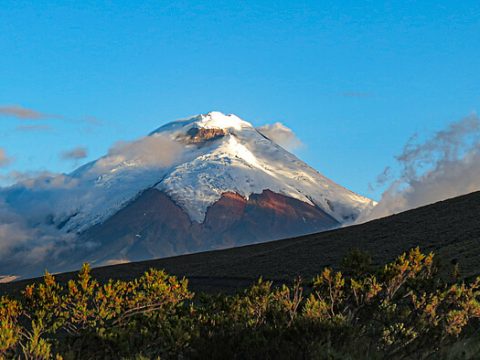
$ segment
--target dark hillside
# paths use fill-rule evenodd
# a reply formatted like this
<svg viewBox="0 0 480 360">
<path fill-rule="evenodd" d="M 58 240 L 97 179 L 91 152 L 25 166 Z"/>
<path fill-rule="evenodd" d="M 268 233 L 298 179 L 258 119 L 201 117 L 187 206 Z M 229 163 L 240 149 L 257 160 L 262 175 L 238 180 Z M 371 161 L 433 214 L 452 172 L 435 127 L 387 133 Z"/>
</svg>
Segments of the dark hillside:
<svg viewBox="0 0 480 360">
<path fill-rule="evenodd" d="M 407 249 L 418 246 L 425 252 L 433 251 L 438 254 L 444 264 L 459 261 L 461 274 L 466 277 L 480 274 L 480 191 L 466 195 L 451 199 L 360 225 L 301 237 L 242 247 L 194 254 L 148 261 L 110 266 L 94 269 L 93 273 L 100 280 L 110 278 L 129 279 L 137 276 L 149 268 L 163 268 L 172 274 L 189 277 L 193 290 L 204 290 L 211 291 L 222 290 L 229 291 L 249 284 L 260 276 L 268 279 L 287 281 L 298 275 L 304 278 L 310 278 L 326 266 L 337 267 L 345 255 L 353 248 L 358 248 L 371 254 L 375 263 L 380 264 L 391 260 Z M 31 279 L 8 284 L 0 284 L 0 292 L 15 291 L 24 287 L 26 283 Z M 57 277 L 61 280 L 71 276 L 71 274 L 63 274 Z"/>
</svg>

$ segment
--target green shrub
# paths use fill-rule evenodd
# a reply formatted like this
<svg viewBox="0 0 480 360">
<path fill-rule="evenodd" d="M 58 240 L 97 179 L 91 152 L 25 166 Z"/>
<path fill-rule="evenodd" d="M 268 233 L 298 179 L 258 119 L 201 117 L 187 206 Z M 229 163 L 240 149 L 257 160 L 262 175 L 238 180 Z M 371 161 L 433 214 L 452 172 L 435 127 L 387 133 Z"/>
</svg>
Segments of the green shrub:
<svg viewBox="0 0 480 360">
<path fill-rule="evenodd" d="M 373 271 L 369 258 L 360 252 L 353 253 L 344 263 L 347 267 L 345 274 L 325 268 L 308 287 L 297 280 L 293 285 L 276 287 L 271 282 L 260 279 L 244 292 L 234 295 L 195 295 L 188 290 L 188 282 L 153 269 L 133 281 L 109 281 L 102 285 L 91 277 L 90 269 L 86 264 L 75 279 L 65 284 L 58 283 L 48 272 L 41 284 L 27 286 L 19 300 L 0 297 L 0 358 L 53 359 L 153 358 L 266 359 L 370 359 L 475 358 L 479 348 L 480 279 L 467 283 L 460 281 L 446 283 L 437 273 L 433 254 L 424 255 L 417 247 L 381 268 Z"/>
</svg>

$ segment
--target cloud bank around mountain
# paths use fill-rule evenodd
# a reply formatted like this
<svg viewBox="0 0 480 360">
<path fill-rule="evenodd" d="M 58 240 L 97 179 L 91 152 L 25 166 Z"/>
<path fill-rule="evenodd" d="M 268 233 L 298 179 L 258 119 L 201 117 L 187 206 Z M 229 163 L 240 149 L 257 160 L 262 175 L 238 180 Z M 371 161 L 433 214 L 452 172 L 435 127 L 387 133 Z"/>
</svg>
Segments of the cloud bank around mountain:
<svg viewBox="0 0 480 360">
<path fill-rule="evenodd" d="M 56 225 L 59 219 L 50 219 L 49 216 L 62 208 L 65 216 L 75 211 L 75 203 L 96 196 L 91 190 L 95 188 L 91 183 L 101 174 L 117 170 L 118 166 L 134 162 L 139 162 L 146 167 L 157 168 L 169 166 L 181 157 L 184 149 L 183 145 L 161 134 L 127 142 L 118 142 L 111 147 L 107 154 L 96 162 L 79 178 L 73 175 L 44 172 L 38 173 L 28 173 L 12 172 L 9 176 L 15 179 L 16 184 L 9 188 L 0 188 L 0 259 L 9 259 L 0 261 L 0 276 L 15 275 L 15 269 L 25 266 L 38 266 L 60 262 L 65 254 L 85 248 L 96 245 L 79 243 L 77 234 L 59 231 Z M 79 147 L 61 154 L 63 159 L 79 161 L 87 155 L 86 149 Z M 0 149 L 0 164 L 7 164 L 9 159 L 4 151 Z M 20 202 L 15 201 L 17 195 L 26 194 L 24 200 Z"/>
<path fill-rule="evenodd" d="M 437 132 L 427 140 L 419 142 L 418 135 L 414 135 L 406 144 L 401 154 L 396 157 L 399 168 L 399 173 L 395 175 L 389 167 L 376 179 L 379 185 L 389 184 L 377 206 L 372 211 L 361 218 L 359 222 L 371 220 L 468 193 L 480 190 L 480 118 L 476 115 L 472 115 L 452 123 L 445 129 Z"/>
<path fill-rule="evenodd" d="M 0 266 L 0 280 L 6 276 L 12 275 L 15 276 L 17 271 L 23 270 L 23 267 L 28 266 L 34 267 L 38 264 L 42 264 L 46 260 L 59 260 L 64 252 L 78 246 L 75 234 L 67 234 L 58 232 L 55 228 L 42 224 L 32 224 L 28 219 L 14 211 L 3 199 L 0 199 L 0 256 L 2 259 Z"/>
<path fill-rule="evenodd" d="M 95 171 L 104 171 L 123 163 L 134 162 L 138 162 L 145 166 L 162 167 L 168 167 L 180 158 L 184 151 L 184 146 L 180 143 L 163 134 L 155 134 L 157 135 L 143 137 L 137 140 L 131 141 L 121 141 L 116 143 L 109 149 L 108 154 L 97 161 L 93 169 Z"/>
</svg>

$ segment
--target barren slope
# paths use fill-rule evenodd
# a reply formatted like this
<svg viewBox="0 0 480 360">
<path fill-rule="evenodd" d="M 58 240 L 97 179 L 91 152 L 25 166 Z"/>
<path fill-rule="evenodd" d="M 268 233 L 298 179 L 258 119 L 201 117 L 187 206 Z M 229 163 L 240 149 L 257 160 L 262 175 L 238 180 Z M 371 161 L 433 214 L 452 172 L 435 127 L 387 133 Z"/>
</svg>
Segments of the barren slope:
<svg viewBox="0 0 480 360">
<path fill-rule="evenodd" d="M 207 252 L 156 260 L 96 268 L 93 273 L 100 279 L 114 278 L 127 279 L 138 276 L 150 267 L 164 268 L 171 273 L 190 278 L 193 289 L 212 291 L 223 290 L 227 291 L 248 285 L 260 276 L 275 280 L 289 280 L 298 275 L 304 278 L 310 278 L 326 266 L 338 266 L 343 256 L 353 248 L 359 248 L 369 252 L 377 263 L 391 260 L 401 252 L 418 245 L 425 251 L 434 251 L 442 257 L 442 262 L 447 264 L 456 258 L 460 263 L 460 268 L 463 276 L 472 276 L 480 273 L 480 191 L 470 194 L 416 209 L 364 224 L 312 235 L 231 249 Z M 0 291 L 15 291 L 23 287 L 27 281 L 0 285 Z M 72 274 L 64 274 L 58 277 L 64 279 L 69 278 Z"/>
</svg>

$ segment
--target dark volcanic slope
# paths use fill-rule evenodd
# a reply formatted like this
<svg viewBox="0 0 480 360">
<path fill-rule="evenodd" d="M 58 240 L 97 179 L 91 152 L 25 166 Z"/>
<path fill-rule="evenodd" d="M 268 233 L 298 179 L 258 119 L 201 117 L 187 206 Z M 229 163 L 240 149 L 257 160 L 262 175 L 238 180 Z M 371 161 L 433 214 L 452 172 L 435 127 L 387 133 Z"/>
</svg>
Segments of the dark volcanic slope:
<svg viewBox="0 0 480 360">
<path fill-rule="evenodd" d="M 471 194 L 448 200 L 364 224 L 307 236 L 232 249 L 208 252 L 156 260 L 98 268 L 94 272 L 97 277 L 101 279 L 112 277 L 125 279 L 134 277 L 151 267 L 164 268 L 172 274 L 190 277 L 193 289 L 210 290 L 229 290 L 249 284 L 260 276 L 274 280 L 288 280 L 298 275 L 304 278 L 310 278 L 326 266 L 338 266 L 343 256 L 353 248 L 359 248 L 369 252 L 377 263 L 391 260 L 400 253 L 412 247 L 419 246 L 425 251 L 434 251 L 442 256 L 444 264 L 456 259 L 460 260 L 460 268 L 464 276 L 470 276 L 480 273 L 480 191 Z M 24 282 L 1 285 L 0 290 L 12 291 L 24 286 Z M 65 274 L 60 277 L 65 278 L 72 275 Z"/>
<path fill-rule="evenodd" d="M 149 189 L 133 202 L 115 214 L 105 222 L 95 226 L 82 235 L 86 241 L 92 241 L 102 245 L 92 254 L 87 254 L 80 259 L 95 259 L 94 264 L 103 265 L 107 260 L 125 258 L 134 261 L 157 258 L 244 245 L 318 232 L 338 227 L 339 223 L 322 210 L 306 203 L 268 190 L 250 196 L 248 200 L 235 193 L 223 193 L 222 198 L 208 208 L 204 223 L 192 222 L 187 214 L 165 194 L 155 189 Z"/>
</svg>

